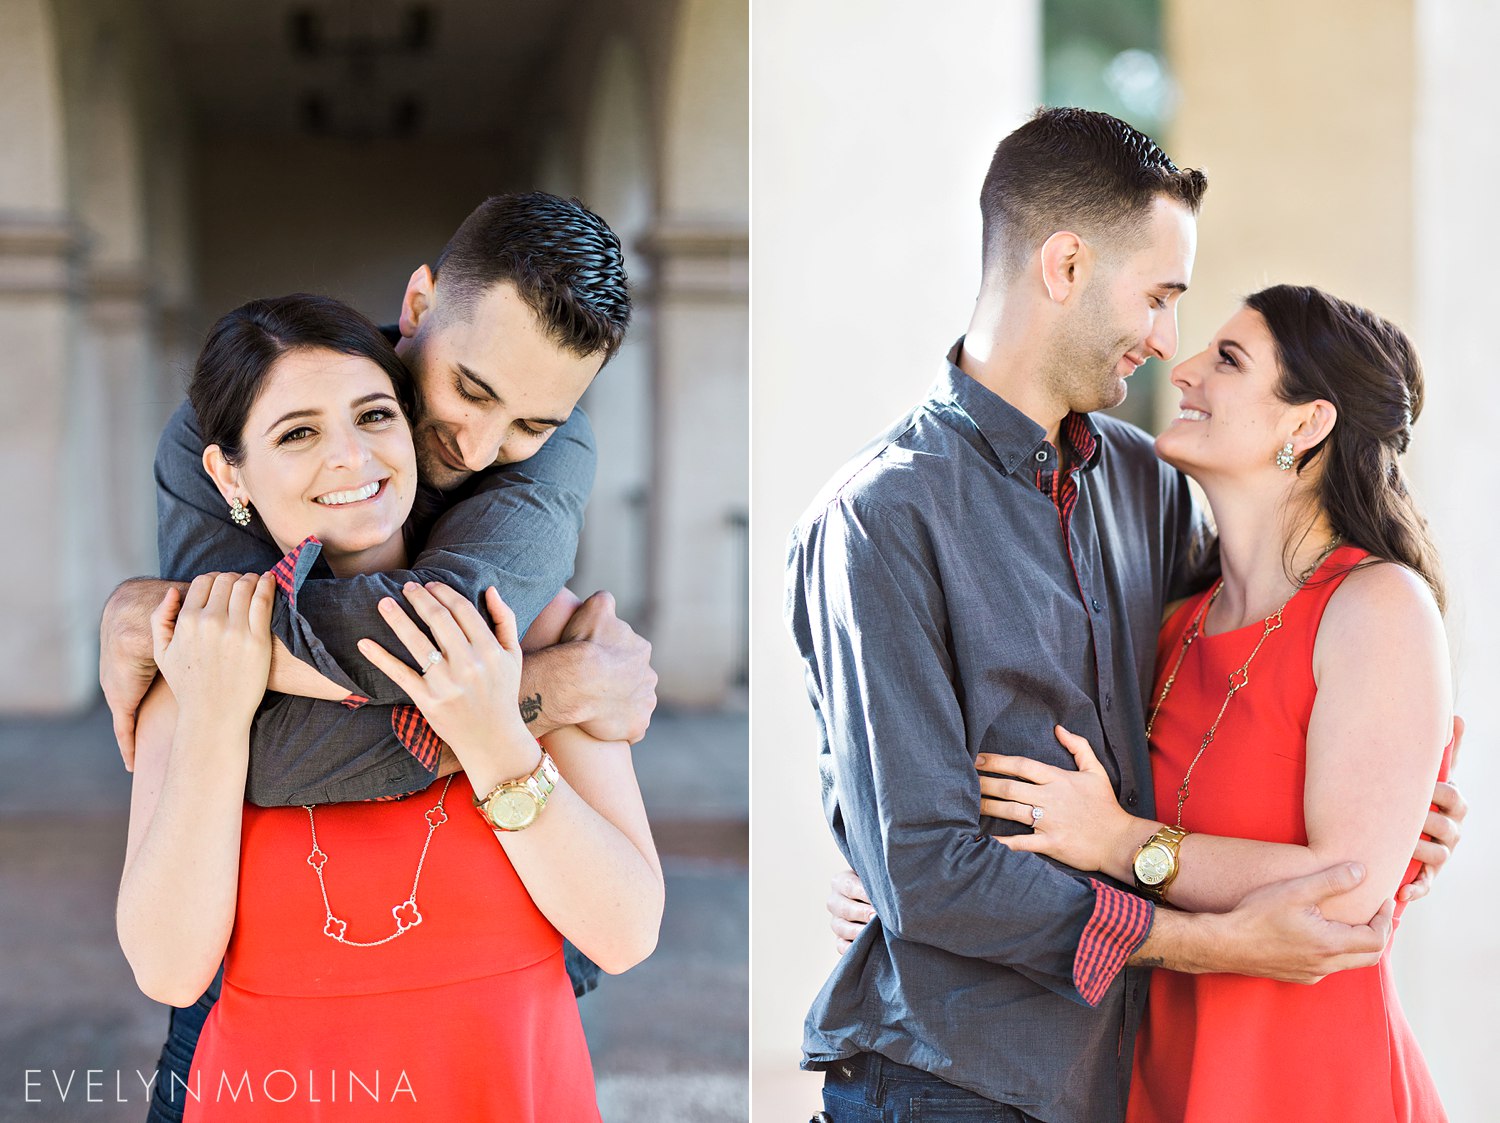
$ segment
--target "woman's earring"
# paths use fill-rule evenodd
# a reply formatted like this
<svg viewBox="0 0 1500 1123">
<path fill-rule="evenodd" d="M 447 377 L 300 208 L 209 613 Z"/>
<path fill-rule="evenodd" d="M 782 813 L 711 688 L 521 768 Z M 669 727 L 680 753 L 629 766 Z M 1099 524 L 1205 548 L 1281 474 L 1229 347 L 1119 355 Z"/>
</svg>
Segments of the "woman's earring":
<svg viewBox="0 0 1500 1123">
<path fill-rule="evenodd" d="M 1289 440 L 1276 454 L 1275 462 L 1277 467 L 1283 471 L 1291 470 L 1295 463 L 1293 442 Z"/>
<path fill-rule="evenodd" d="M 237 497 L 230 500 L 230 518 L 237 526 L 244 527 L 251 522 L 251 512 L 246 504 Z"/>
</svg>

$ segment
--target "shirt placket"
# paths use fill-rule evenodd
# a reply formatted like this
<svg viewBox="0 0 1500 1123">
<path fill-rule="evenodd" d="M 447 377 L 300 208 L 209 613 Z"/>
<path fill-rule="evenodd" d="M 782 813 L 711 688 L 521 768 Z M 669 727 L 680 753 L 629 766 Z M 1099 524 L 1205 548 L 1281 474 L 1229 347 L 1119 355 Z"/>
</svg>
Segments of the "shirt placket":
<svg viewBox="0 0 1500 1123">
<path fill-rule="evenodd" d="M 1052 502 L 1057 512 L 1060 528 L 1076 590 L 1089 624 L 1094 664 L 1095 699 L 1102 729 L 1111 730 L 1113 706 L 1112 691 L 1103 670 L 1112 665 L 1112 635 L 1098 583 L 1098 567 L 1092 564 L 1093 556 L 1084 551 L 1086 575 L 1080 568 L 1079 555 L 1082 544 L 1074 533 L 1074 516 L 1081 494 L 1080 476 L 1094 452 L 1094 437 L 1073 414 L 1064 421 L 1063 436 L 1074 452 L 1072 465 L 1063 469 L 1061 455 L 1049 442 L 1044 446 L 1051 451 L 1047 463 L 1059 466 L 1039 469 L 1036 475 L 1037 486 Z M 1104 746 L 1100 756 L 1117 787 L 1121 779 L 1112 747 Z"/>
</svg>

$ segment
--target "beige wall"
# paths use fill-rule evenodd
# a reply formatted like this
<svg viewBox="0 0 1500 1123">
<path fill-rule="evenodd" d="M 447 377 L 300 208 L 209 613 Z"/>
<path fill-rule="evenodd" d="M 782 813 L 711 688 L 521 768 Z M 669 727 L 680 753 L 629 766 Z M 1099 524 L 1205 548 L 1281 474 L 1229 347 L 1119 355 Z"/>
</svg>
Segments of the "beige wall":
<svg viewBox="0 0 1500 1123">
<path fill-rule="evenodd" d="M 1199 250 L 1190 299 L 1181 306 L 1182 355 L 1200 348 L 1246 294 L 1276 282 L 1314 284 L 1379 311 L 1410 329 L 1414 311 L 1412 153 L 1416 73 L 1410 0 L 1336 0 L 1315 4 L 1290 0 L 1234 0 L 1213 4 L 1168 0 L 1164 5 L 1167 54 L 1182 95 L 1166 146 L 1179 165 L 1206 168 L 1210 183 L 1199 221 Z M 1177 399 L 1168 388 L 1167 406 Z"/>
<path fill-rule="evenodd" d="M 789 0 L 758 0 L 755 9 L 753 379 L 752 686 L 752 1098 L 755 1120 L 802 1120 L 817 1110 L 820 1077 L 797 1073 L 803 1017 L 834 960 L 823 904 L 831 874 L 842 865 L 819 806 L 816 733 L 796 654 L 781 618 L 784 548 L 790 527 L 830 475 L 880 428 L 923 396 L 969 316 L 979 277 L 978 191 L 993 145 L 1023 119 L 1039 95 L 1036 5 L 967 0 L 929 9 L 896 2 L 805 5 Z"/>
</svg>

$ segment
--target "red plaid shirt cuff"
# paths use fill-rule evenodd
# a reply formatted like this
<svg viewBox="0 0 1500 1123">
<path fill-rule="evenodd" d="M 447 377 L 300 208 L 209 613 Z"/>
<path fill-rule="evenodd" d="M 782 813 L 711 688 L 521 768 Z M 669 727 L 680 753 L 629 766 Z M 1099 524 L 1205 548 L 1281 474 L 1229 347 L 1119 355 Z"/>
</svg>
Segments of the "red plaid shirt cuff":
<svg viewBox="0 0 1500 1123">
<path fill-rule="evenodd" d="M 1099 1003 L 1129 958 L 1145 940 L 1150 930 L 1154 916 L 1153 906 L 1146 900 L 1091 878 L 1090 882 L 1096 893 L 1095 909 L 1082 934 L 1074 962 L 1074 983 L 1081 997 L 1092 1007 Z"/>
</svg>

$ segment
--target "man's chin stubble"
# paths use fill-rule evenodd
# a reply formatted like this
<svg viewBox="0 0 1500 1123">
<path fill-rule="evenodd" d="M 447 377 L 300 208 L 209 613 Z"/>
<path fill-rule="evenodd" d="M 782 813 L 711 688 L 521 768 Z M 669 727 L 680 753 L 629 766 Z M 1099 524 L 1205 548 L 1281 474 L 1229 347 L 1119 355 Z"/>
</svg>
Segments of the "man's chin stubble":
<svg viewBox="0 0 1500 1123">
<path fill-rule="evenodd" d="M 468 474 L 457 472 L 430 452 L 419 448 L 417 457 L 419 477 L 423 483 L 442 491 L 450 490 L 460 485 L 468 478 Z"/>
</svg>

